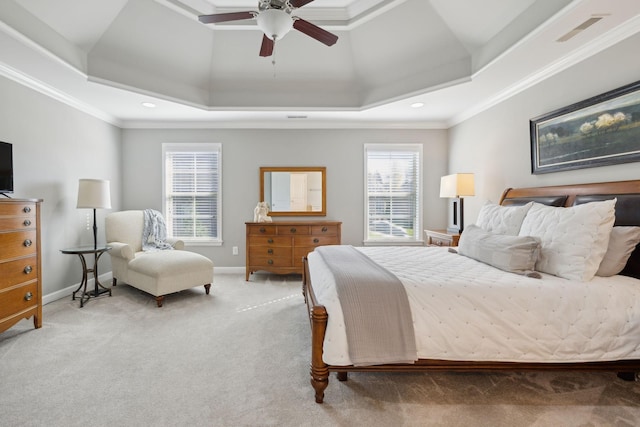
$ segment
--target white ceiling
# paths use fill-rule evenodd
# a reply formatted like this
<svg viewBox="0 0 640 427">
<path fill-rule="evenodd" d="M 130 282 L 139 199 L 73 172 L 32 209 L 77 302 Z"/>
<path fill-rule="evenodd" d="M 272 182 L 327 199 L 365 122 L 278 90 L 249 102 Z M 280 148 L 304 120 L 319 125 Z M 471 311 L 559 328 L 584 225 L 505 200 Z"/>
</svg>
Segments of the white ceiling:
<svg viewBox="0 0 640 427">
<path fill-rule="evenodd" d="M 258 55 L 262 34 L 253 20 L 204 25 L 196 19 L 199 14 L 257 10 L 257 0 L 4 0 L 0 1 L 0 74 L 122 127 L 401 127 L 446 128 L 640 31 L 640 0 L 316 0 L 296 10 L 294 14 L 340 36 L 338 42 L 330 48 L 295 30 L 277 42 L 274 57 L 263 58 Z M 604 18 L 564 43 L 559 38 L 593 16 Z M 155 108 L 142 107 L 142 102 L 154 102 Z M 426 104 L 421 108 L 410 108 L 415 101 Z"/>
</svg>

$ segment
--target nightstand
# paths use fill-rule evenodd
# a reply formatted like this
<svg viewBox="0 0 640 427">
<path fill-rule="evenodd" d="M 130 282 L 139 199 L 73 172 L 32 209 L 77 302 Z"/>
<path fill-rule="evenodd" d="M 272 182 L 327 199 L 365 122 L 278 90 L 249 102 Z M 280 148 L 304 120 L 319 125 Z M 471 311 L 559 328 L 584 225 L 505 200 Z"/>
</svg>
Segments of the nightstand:
<svg viewBox="0 0 640 427">
<path fill-rule="evenodd" d="M 426 245 L 429 246 L 434 246 L 453 247 L 458 246 L 458 243 L 460 235 L 459 233 L 451 233 L 444 230 L 424 230 Z"/>
</svg>

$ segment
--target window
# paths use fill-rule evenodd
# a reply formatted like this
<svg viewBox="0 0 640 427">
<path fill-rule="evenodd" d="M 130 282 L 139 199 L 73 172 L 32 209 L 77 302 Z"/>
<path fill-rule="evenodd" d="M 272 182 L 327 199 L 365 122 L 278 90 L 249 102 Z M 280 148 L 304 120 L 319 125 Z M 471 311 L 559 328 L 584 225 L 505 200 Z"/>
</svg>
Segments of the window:
<svg viewBox="0 0 640 427">
<path fill-rule="evenodd" d="M 422 146 L 417 144 L 366 144 L 365 149 L 365 242 L 413 243 L 421 241 L 422 193 L 421 185 L 422 177 Z"/>
<path fill-rule="evenodd" d="M 222 244 L 221 227 L 221 144 L 198 143 L 200 144 L 163 144 L 164 172 L 164 213 L 167 225 L 167 236 L 190 242 Z"/>
</svg>

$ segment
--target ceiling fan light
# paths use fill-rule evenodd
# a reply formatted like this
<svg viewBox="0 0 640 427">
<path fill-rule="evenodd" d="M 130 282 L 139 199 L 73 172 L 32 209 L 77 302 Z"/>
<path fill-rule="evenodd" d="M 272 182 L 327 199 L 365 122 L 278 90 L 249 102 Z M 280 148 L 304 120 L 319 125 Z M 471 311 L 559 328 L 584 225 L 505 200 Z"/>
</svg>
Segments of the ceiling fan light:
<svg viewBox="0 0 640 427">
<path fill-rule="evenodd" d="M 276 39 L 280 39 L 292 29 L 293 25 L 293 20 L 289 14 L 284 11 L 276 9 L 271 9 L 260 12 L 256 19 L 258 27 L 262 30 L 267 37 L 273 40 Z"/>
</svg>

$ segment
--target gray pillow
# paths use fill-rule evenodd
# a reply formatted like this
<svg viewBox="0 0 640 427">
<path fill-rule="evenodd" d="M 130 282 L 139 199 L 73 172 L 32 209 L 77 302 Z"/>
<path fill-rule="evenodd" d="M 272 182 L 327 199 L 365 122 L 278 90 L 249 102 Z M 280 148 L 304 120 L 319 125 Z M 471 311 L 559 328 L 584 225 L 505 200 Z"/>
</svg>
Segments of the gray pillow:
<svg viewBox="0 0 640 427">
<path fill-rule="evenodd" d="M 520 274 L 527 274 L 534 270 L 540 249 L 541 241 L 538 237 L 504 235 L 488 232 L 475 225 L 468 225 L 460 236 L 458 250 L 460 254 L 508 272 Z"/>
</svg>

